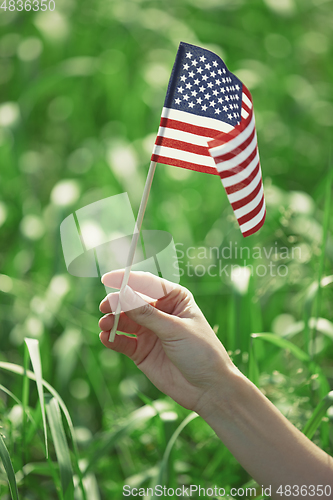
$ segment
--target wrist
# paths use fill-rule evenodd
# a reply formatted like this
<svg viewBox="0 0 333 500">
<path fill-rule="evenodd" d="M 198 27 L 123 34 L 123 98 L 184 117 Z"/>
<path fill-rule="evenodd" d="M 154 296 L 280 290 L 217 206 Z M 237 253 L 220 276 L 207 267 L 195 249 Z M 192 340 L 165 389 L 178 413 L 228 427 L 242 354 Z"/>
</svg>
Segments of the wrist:
<svg viewBox="0 0 333 500">
<path fill-rule="evenodd" d="M 218 374 L 215 382 L 209 390 L 204 393 L 195 411 L 212 427 L 214 428 L 215 421 L 221 421 L 221 417 L 226 423 L 228 420 L 232 421 L 234 417 L 238 402 L 245 387 L 248 383 L 252 385 L 250 381 L 242 374 L 234 364 L 230 364 L 227 368 L 225 368 L 222 376 Z"/>
</svg>

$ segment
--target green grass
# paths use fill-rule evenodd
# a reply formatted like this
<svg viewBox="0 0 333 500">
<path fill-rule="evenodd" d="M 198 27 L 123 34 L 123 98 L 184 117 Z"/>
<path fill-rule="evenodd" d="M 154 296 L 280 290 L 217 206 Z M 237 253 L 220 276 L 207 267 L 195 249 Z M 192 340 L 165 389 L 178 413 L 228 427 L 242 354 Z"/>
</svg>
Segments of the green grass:
<svg viewBox="0 0 333 500">
<path fill-rule="evenodd" d="M 268 6 L 283 3 L 258 0 L 173 0 L 161 3 L 156 0 L 74 1 L 56 0 L 56 10 L 47 28 L 40 12 L 0 12 L 0 399 L 1 442 L 0 499 L 15 498 L 16 488 L 20 499 L 120 500 L 124 483 L 146 488 L 161 478 L 171 488 L 181 484 L 220 485 L 226 489 L 248 485 L 251 479 L 200 417 L 191 421 L 192 414 L 161 394 L 128 359 L 105 349 L 98 339 L 98 306 L 106 291 L 98 279 L 69 276 L 62 255 L 59 227 L 63 219 L 80 208 L 104 198 L 127 191 L 135 214 L 137 213 L 171 69 L 180 40 L 204 46 L 217 52 L 250 89 L 253 96 L 268 218 L 259 234 L 244 240 L 234 220 L 219 178 L 158 164 L 142 229 L 168 231 L 185 252 L 188 247 L 249 248 L 247 262 L 235 254 L 222 265 L 286 265 L 286 277 L 254 275 L 242 290 L 227 276 L 196 276 L 192 271 L 183 275 L 180 283 L 188 287 L 237 366 L 264 391 L 277 407 L 324 450 L 333 454 L 331 394 L 333 387 L 333 333 L 332 159 L 329 152 L 332 139 L 332 11 L 329 0 L 292 0 L 289 11 L 282 12 Z M 197 254 L 193 260 L 184 256 L 179 267 L 213 264 L 216 260 L 200 259 Z M 279 249 L 275 258 L 254 257 L 257 249 Z M 65 180 L 70 197 L 58 197 Z"/>
</svg>

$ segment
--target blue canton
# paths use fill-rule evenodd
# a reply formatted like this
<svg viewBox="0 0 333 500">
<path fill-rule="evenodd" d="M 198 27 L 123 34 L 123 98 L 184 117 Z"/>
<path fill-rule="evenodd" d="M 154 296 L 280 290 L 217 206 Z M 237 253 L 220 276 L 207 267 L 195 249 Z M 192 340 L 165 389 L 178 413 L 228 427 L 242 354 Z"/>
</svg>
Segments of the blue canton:
<svg viewBox="0 0 333 500">
<path fill-rule="evenodd" d="M 205 117 L 217 119 L 234 126 L 240 123 L 241 119 L 242 99 L 242 82 L 233 74 L 227 68 L 223 61 L 213 53 L 202 48 L 181 42 L 178 51 L 169 84 L 164 107 L 183 111 Z"/>
</svg>

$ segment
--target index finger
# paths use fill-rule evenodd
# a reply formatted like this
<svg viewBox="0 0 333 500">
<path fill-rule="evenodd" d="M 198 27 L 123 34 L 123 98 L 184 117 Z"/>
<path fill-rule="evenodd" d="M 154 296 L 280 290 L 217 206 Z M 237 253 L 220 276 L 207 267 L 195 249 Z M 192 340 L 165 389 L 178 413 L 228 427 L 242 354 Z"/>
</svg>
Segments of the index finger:
<svg viewBox="0 0 333 500">
<path fill-rule="evenodd" d="M 161 278 L 149 272 L 137 271 L 131 271 L 130 274 L 128 284 L 132 289 L 154 299 L 158 299 L 168 294 L 173 290 L 180 287 L 179 285 L 171 282 L 163 278 Z M 103 275 L 102 282 L 105 286 L 113 288 L 120 289 L 125 271 L 123 270 L 115 270 L 117 271 L 112 271 Z"/>
</svg>

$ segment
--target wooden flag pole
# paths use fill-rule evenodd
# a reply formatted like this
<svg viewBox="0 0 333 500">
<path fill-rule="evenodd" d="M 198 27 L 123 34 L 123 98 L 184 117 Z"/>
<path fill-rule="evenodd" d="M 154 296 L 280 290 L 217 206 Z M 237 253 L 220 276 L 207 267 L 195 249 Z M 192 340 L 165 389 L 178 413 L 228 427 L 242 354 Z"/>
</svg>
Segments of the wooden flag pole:
<svg viewBox="0 0 333 500">
<path fill-rule="evenodd" d="M 125 270 L 123 278 L 121 285 L 120 292 L 127 285 L 139 237 L 143 220 L 151 187 L 156 167 L 156 162 L 151 161 L 142 197 L 137 218 L 131 243 L 129 251 Z M 115 321 L 109 336 L 109 342 L 113 342 L 115 338 L 116 333 L 119 322 L 120 312 L 121 314 L 121 307 L 119 299 L 118 302 L 115 314 Z"/>
</svg>

